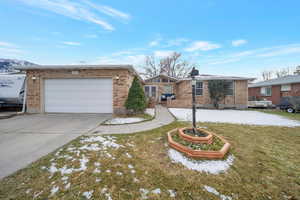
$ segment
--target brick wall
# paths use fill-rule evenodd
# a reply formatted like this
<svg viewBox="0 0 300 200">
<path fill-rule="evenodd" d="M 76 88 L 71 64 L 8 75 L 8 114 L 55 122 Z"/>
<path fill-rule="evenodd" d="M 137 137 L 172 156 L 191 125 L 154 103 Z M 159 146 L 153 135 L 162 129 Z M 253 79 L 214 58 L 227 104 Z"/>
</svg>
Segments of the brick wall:
<svg viewBox="0 0 300 200">
<path fill-rule="evenodd" d="M 248 81 L 243 80 L 241 81 L 234 81 L 234 95 L 230 96 L 226 96 L 224 100 L 220 103 L 220 107 L 230 107 L 242 109 L 247 107 L 248 95 Z M 176 91 L 177 89 L 176 96 L 176 100 L 168 101 L 168 107 L 175 107 L 190 108 L 192 105 L 192 95 L 191 82 L 190 80 L 187 80 L 177 83 Z M 196 96 L 196 100 L 197 106 L 202 107 L 209 108 L 213 108 L 213 105 L 209 95 L 208 85 L 208 81 L 203 81 L 203 95 L 199 96 Z"/>
<path fill-rule="evenodd" d="M 272 103 L 276 105 L 280 103 L 280 100 L 282 96 L 300 96 L 300 83 L 294 83 L 296 84 L 291 84 L 291 91 L 281 91 L 281 85 L 273 85 L 272 88 L 272 96 L 262 96 L 260 92 L 261 91 L 261 87 L 249 88 L 249 97 L 254 97 L 259 100 L 264 99 L 268 99 L 266 100 L 272 101 Z"/>
<path fill-rule="evenodd" d="M 132 73 L 125 69 L 117 69 L 113 70 L 105 69 L 82 69 L 78 70 L 29 70 L 26 72 L 27 76 L 27 111 L 31 113 L 39 113 L 44 112 L 43 98 L 44 90 L 44 80 L 48 78 L 109 78 L 113 78 L 113 107 L 114 113 L 123 113 L 126 111 L 124 105 L 127 98 L 128 92 L 134 77 Z M 72 74 L 72 71 L 78 71 L 78 74 Z M 35 75 L 36 80 L 31 79 Z M 119 80 L 115 79 L 118 75 Z"/>
</svg>

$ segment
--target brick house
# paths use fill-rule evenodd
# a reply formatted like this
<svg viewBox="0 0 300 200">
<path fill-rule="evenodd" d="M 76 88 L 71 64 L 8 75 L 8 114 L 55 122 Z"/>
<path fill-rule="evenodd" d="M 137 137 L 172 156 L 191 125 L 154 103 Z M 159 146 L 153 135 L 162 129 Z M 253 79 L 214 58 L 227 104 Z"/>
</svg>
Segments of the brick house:
<svg viewBox="0 0 300 200">
<path fill-rule="evenodd" d="M 123 113 L 126 111 L 124 106 L 133 78 L 138 75 L 132 66 L 128 65 L 59 65 L 45 66 L 38 65 L 34 66 L 27 66 L 19 67 L 20 70 L 25 71 L 27 76 L 26 80 L 27 86 L 26 93 L 26 97 L 27 112 L 32 113 L 116 113 Z"/>
<path fill-rule="evenodd" d="M 269 100 L 275 105 L 279 104 L 280 102 L 281 97 L 286 96 L 300 96 L 300 75 L 290 75 L 283 77 L 255 83 L 249 85 L 249 98 L 252 100 L 260 100 L 264 99 Z"/>
<path fill-rule="evenodd" d="M 212 102 L 209 95 L 208 84 L 208 80 L 226 80 L 229 84 L 228 93 L 223 102 L 220 103 L 220 107 L 227 108 L 235 108 L 240 109 L 247 108 L 248 96 L 248 81 L 254 79 L 244 77 L 222 76 L 204 75 L 200 75 L 196 77 L 196 99 L 197 107 L 212 108 L 213 106 Z M 170 107 L 186 108 L 190 108 L 192 104 L 192 93 L 191 78 L 178 79 L 161 74 L 161 75 L 145 80 L 144 88 L 146 95 L 157 103 L 161 103 L 161 95 L 167 93 L 173 93 L 177 99 L 167 101 L 167 106 Z"/>
</svg>

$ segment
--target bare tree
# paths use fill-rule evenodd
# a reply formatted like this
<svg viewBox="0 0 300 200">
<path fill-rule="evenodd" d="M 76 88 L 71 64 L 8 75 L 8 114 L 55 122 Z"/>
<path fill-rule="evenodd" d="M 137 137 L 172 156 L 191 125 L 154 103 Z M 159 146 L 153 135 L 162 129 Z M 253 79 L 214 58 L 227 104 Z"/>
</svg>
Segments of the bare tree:
<svg viewBox="0 0 300 200">
<path fill-rule="evenodd" d="M 272 71 L 268 71 L 266 70 L 261 73 L 261 74 L 264 81 L 271 79 L 273 75 L 273 72 Z"/>
<path fill-rule="evenodd" d="M 288 75 L 292 75 L 294 73 L 294 69 L 290 68 L 291 67 L 288 67 L 280 69 L 275 72 L 277 78 L 283 77 Z"/>
<path fill-rule="evenodd" d="M 166 57 L 160 59 L 154 58 L 156 57 L 152 55 L 146 57 L 144 69 L 145 69 L 145 76 L 148 78 L 156 76 L 162 73 L 169 76 L 179 78 L 187 77 L 193 66 L 197 67 L 196 66 L 196 64 L 192 64 L 182 58 L 182 54 L 181 53 L 173 52 L 172 54 Z"/>
<path fill-rule="evenodd" d="M 300 65 L 298 66 L 297 66 L 295 71 L 294 72 L 295 75 L 300 75 Z"/>
<path fill-rule="evenodd" d="M 145 63 L 145 65 L 144 70 L 145 68 L 145 73 L 144 73 L 147 78 L 153 77 L 159 75 L 160 73 L 160 68 L 158 64 L 157 66 L 157 62 L 154 56 L 152 55 L 150 56 L 146 56 Z"/>
</svg>

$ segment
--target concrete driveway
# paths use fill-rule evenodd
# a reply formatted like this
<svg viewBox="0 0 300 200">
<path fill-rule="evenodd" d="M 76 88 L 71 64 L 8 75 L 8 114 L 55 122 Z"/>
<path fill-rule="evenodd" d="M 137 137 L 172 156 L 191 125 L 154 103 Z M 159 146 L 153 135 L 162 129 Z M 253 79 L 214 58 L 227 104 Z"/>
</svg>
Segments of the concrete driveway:
<svg viewBox="0 0 300 200">
<path fill-rule="evenodd" d="M 111 115 L 103 114 L 37 114 L 33 115 L 29 115 L 17 116 L 12 118 L 0 120 L 0 179 L 22 168 L 53 151 L 59 147 L 69 142 L 79 136 L 93 129 L 103 121 L 111 117 Z"/>
</svg>

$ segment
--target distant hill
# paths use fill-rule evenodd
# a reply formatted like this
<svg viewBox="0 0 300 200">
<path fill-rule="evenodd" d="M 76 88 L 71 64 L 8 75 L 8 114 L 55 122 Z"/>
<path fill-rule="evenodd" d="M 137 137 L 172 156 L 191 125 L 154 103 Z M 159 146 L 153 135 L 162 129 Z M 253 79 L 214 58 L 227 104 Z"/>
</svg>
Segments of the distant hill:
<svg viewBox="0 0 300 200">
<path fill-rule="evenodd" d="M 15 72 L 16 70 L 15 71 L 14 67 L 19 66 L 23 66 L 36 65 L 36 64 L 26 61 L 22 60 L 10 59 L 1 59 L 0 57 L 0 73 L 11 72 Z"/>
</svg>

